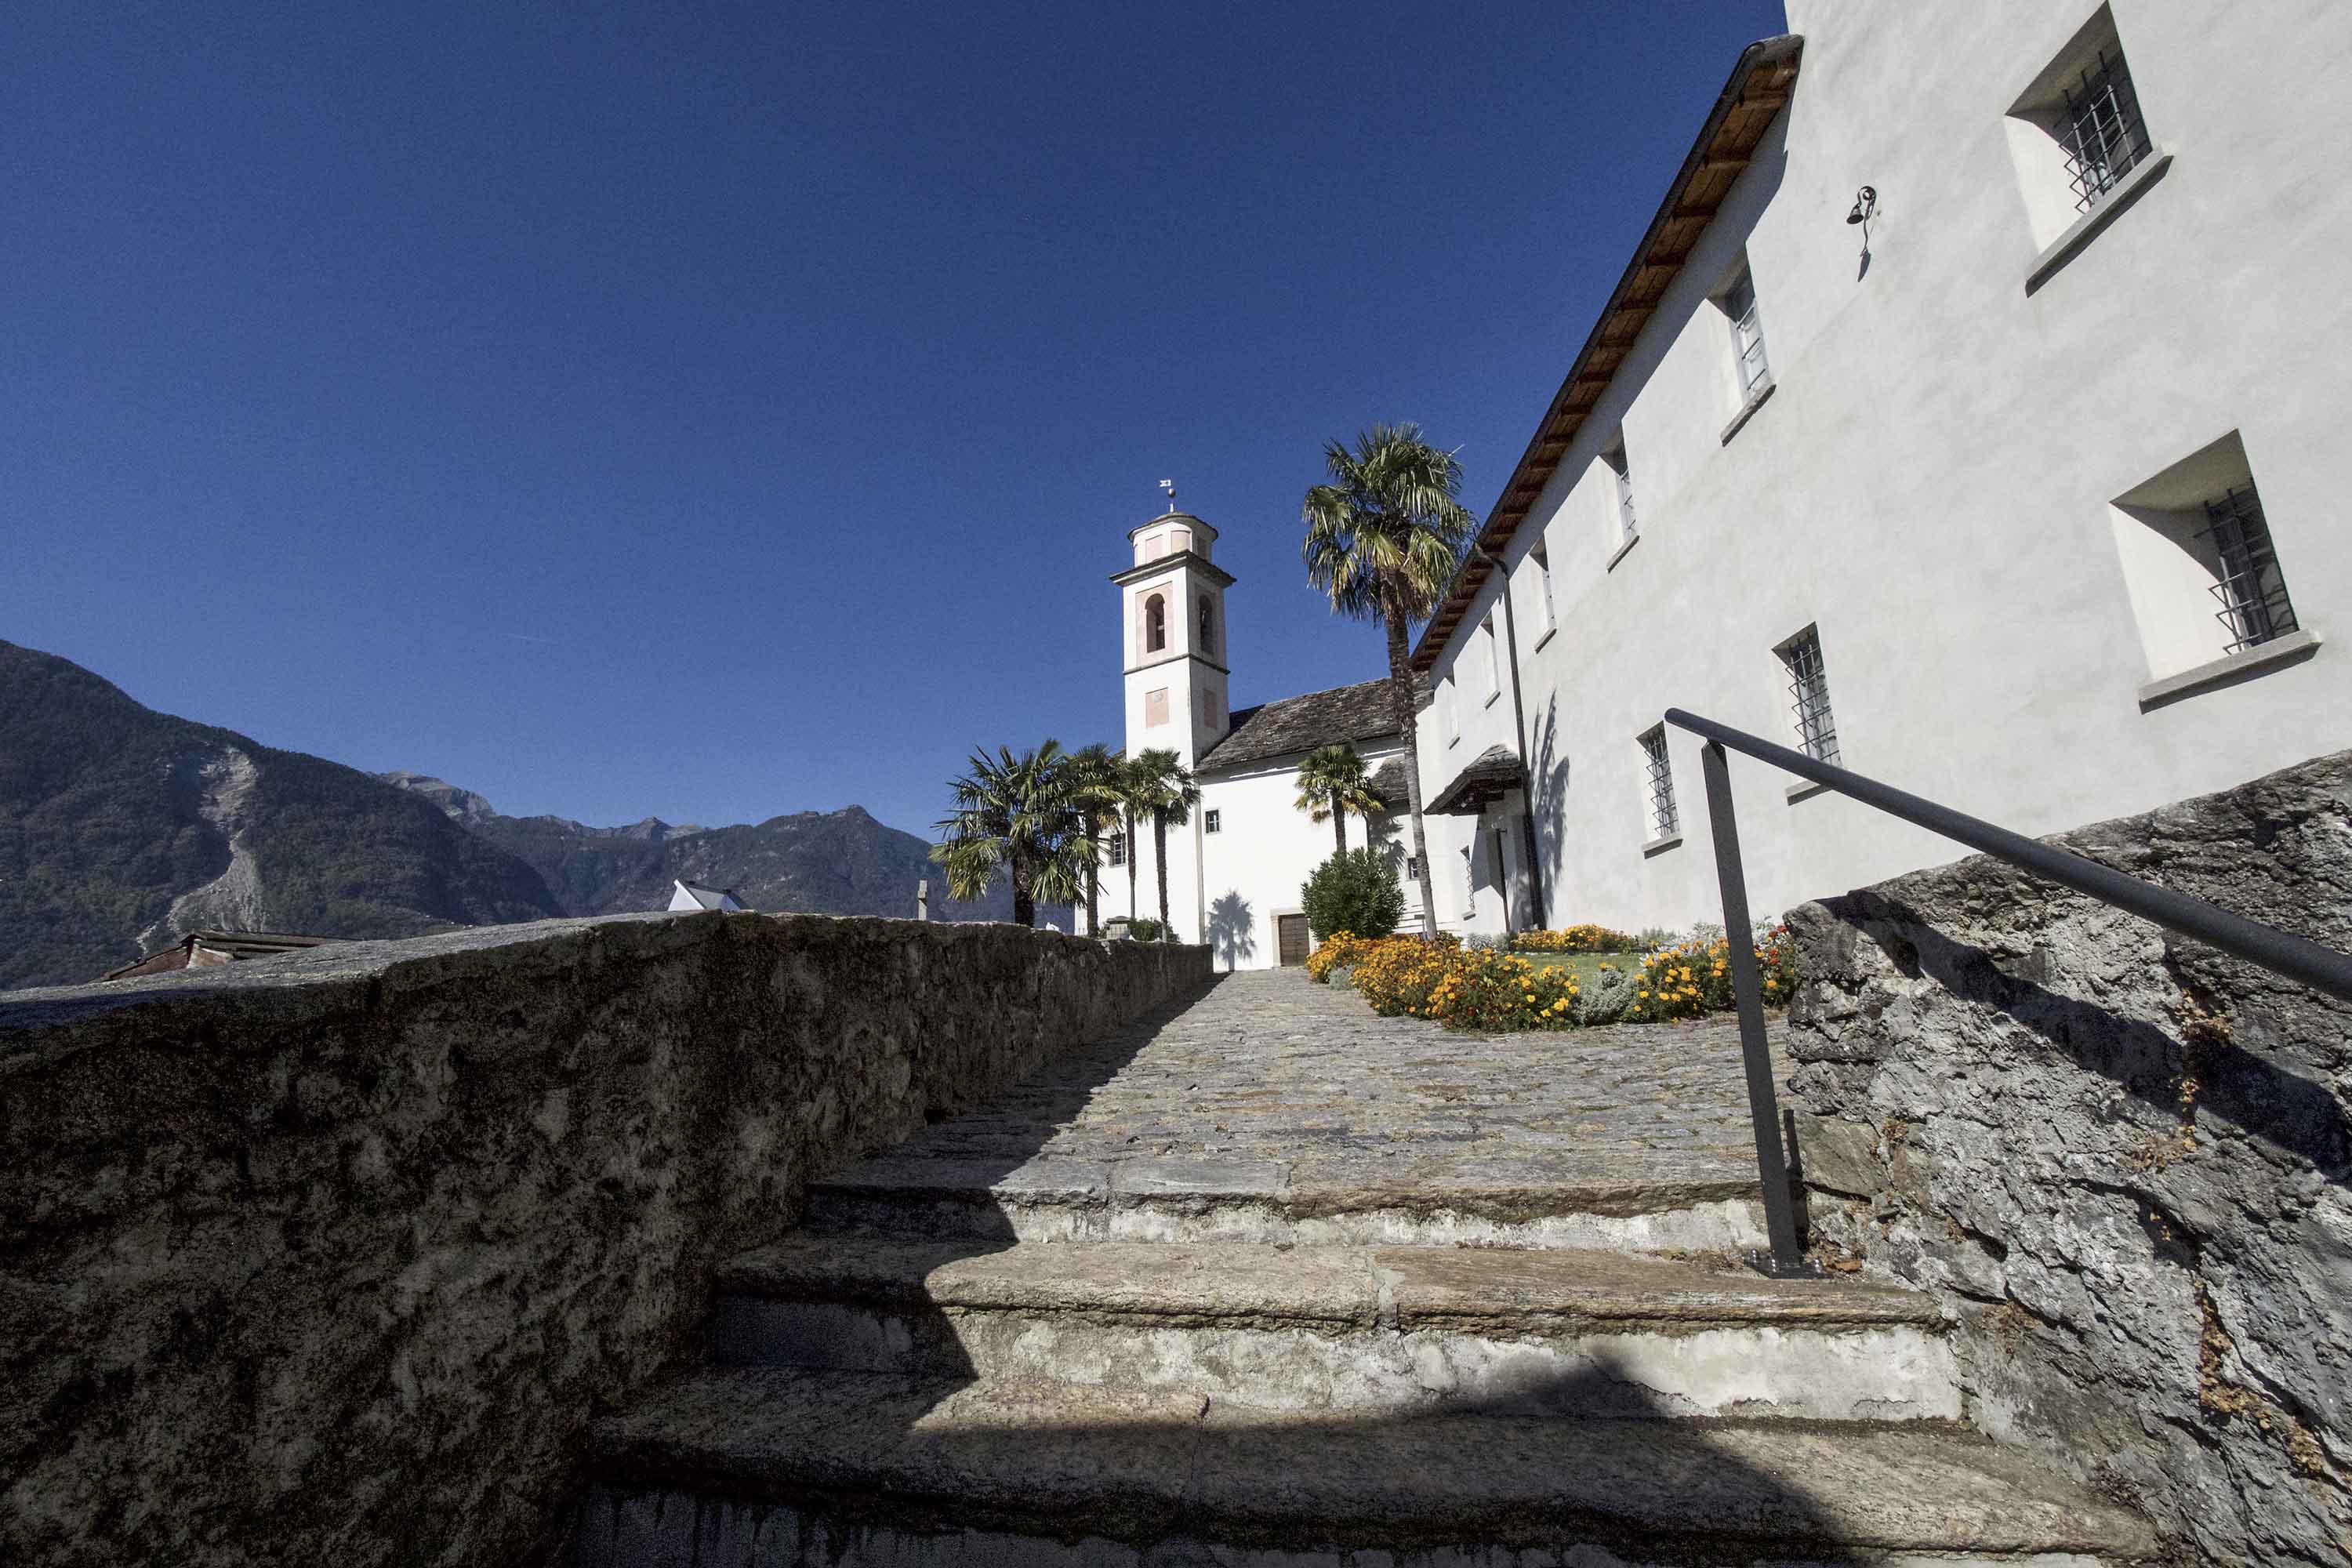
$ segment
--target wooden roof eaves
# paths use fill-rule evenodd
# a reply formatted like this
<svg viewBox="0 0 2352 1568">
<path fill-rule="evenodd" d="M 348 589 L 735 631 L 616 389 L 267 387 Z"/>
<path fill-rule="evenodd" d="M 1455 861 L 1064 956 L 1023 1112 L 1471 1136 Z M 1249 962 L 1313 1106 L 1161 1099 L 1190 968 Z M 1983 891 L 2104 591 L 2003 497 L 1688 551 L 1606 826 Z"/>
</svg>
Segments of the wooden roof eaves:
<svg viewBox="0 0 2352 1568">
<path fill-rule="evenodd" d="M 1629 262 L 1494 508 L 1412 653 L 1411 668 L 1426 674 L 1490 571 L 1482 557 L 1504 547 L 1555 472 L 1576 430 L 1598 397 L 1573 395 L 1601 351 L 1614 351 L 1603 386 L 1648 321 L 1664 289 L 1664 281 L 1633 297 L 1655 270 L 1666 270 L 1669 283 L 1692 246 L 1678 241 L 1671 268 L 1654 258 L 1667 230 L 1695 220 L 1711 221 L 1734 176 L 1744 170 L 1771 121 L 1790 99 L 1801 52 L 1802 36 L 1790 34 L 1760 40 L 1745 48 Z M 1718 187 L 1711 197 L 1699 194 L 1702 183 Z"/>
</svg>

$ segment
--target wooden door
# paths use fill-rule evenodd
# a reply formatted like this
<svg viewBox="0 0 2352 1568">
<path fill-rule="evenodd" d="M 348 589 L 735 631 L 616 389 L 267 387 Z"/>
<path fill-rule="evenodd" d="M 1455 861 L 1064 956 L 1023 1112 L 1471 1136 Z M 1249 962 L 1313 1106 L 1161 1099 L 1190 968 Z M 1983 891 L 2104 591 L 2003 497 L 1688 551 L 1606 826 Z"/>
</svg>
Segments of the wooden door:
<svg viewBox="0 0 2352 1568">
<path fill-rule="evenodd" d="M 1278 956 L 1280 964 L 1286 966 L 1304 964 L 1310 950 L 1310 936 L 1307 920 L 1304 914 L 1284 914 L 1277 917 Z"/>
</svg>

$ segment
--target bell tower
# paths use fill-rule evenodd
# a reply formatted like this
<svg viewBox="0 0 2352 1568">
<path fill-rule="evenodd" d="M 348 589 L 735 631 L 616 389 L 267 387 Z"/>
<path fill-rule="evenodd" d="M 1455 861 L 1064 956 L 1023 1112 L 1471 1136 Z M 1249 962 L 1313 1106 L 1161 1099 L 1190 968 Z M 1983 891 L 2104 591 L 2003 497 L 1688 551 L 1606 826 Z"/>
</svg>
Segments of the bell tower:
<svg viewBox="0 0 2352 1568">
<path fill-rule="evenodd" d="M 1133 563 L 1110 579 L 1121 589 L 1126 750 L 1130 758 L 1144 748 L 1173 748 L 1187 769 L 1230 731 L 1224 590 L 1235 581 L 1212 562 L 1216 531 L 1196 516 L 1175 510 L 1171 487 L 1169 510 L 1128 531 Z"/>
</svg>

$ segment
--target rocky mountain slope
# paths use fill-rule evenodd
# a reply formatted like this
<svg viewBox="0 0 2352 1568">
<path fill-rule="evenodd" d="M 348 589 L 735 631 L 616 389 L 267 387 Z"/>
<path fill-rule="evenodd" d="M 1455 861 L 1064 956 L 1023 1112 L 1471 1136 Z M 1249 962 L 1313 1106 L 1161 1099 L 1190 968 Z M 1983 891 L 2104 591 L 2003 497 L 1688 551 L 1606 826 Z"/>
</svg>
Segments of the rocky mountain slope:
<svg viewBox="0 0 2352 1568">
<path fill-rule="evenodd" d="M 147 709 L 101 678 L 65 659 L 0 640 L 0 988 L 85 982 L 205 925 L 348 937 L 401 937 L 454 926 L 665 909 L 676 878 L 734 889 L 754 910 L 911 917 L 918 880 L 930 879 L 936 920 L 1010 920 L 1009 892 L 973 905 L 949 901 L 925 839 L 884 826 L 858 806 L 714 829 L 648 819 L 604 829 L 553 816 L 503 816 L 483 796 L 417 773 L 376 775 Z"/>
<path fill-rule="evenodd" d="M 349 936 L 404 936 L 449 926 L 549 918 L 563 910 L 536 870 L 420 799 L 357 770 L 146 709 L 104 679 L 62 658 L 0 641 L 0 988 L 86 981 L 204 924 Z"/>
<path fill-rule="evenodd" d="M 977 905 L 949 900 L 925 839 L 886 826 L 855 805 L 831 813 L 798 812 L 756 823 L 709 828 L 648 817 L 626 826 L 599 828 L 552 816 L 515 817 L 499 815 L 478 795 L 426 775 L 399 771 L 378 776 L 434 803 L 481 837 L 533 867 L 568 915 L 593 915 L 663 908 L 677 879 L 731 889 L 753 910 L 910 917 L 919 880 L 930 881 L 933 918 L 944 920 L 1010 920 L 1010 894 L 1001 887 Z M 1067 927 L 1066 914 L 1055 910 L 1055 923 Z"/>
</svg>

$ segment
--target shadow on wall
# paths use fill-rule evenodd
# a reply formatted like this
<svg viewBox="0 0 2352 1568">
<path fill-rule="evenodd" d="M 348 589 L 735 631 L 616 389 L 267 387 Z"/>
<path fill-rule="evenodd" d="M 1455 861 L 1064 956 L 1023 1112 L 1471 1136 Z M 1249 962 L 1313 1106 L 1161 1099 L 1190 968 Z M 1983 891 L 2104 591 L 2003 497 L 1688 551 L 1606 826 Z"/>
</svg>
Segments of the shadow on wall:
<svg viewBox="0 0 2352 1568">
<path fill-rule="evenodd" d="M 1567 799 L 1570 776 L 1570 762 L 1559 750 L 1559 710 L 1557 695 L 1548 697 L 1528 768 L 1538 860 L 1545 868 L 1549 909 L 1554 925 L 1567 925 L 1565 890 L 1561 886 L 1565 865 L 1563 831 L 1567 819 Z"/>
<path fill-rule="evenodd" d="M 1230 972 L 1255 958 L 1256 951 L 1253 907 L 1236 892 L 1230 891 L 1214 900 L 1211 907 L 1208 931 L 1209 943 L 1218 967 Z"/>
</svg>

